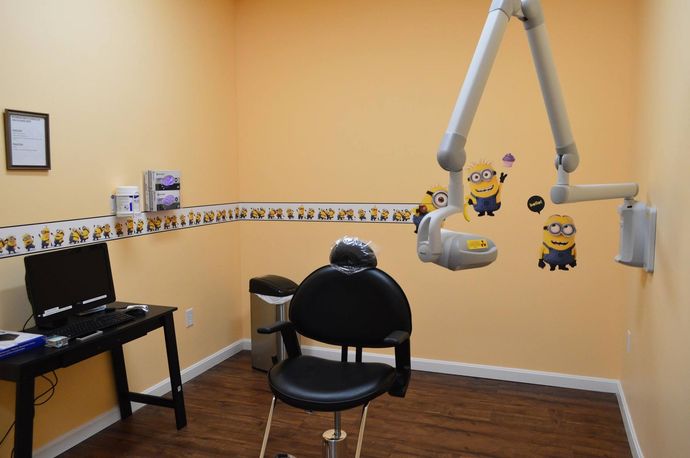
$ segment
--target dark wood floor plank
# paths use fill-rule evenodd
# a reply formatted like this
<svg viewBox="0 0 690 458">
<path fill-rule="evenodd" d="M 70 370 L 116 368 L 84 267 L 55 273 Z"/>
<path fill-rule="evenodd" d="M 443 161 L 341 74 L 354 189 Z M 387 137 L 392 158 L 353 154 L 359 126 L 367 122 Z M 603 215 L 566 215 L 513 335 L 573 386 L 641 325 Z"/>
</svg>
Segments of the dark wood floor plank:
<svg viewBox="0 0 690 458">
<path fill-rule="evenodd" d="M 414 371 L 407 398 L 401 399 L 385 395 L 370 403 L 362 455 L 367 458 L 448 457 L 564 457 L 631 457 L 630 451 L 615 394 L 601 393 Z M 184 385 L 188 427 L 176 431 L 172 410 L 148 405 L 124 421 L 120 421 L 65 453 L 63 457 L 175 457 L 179 456 L 206 457 L 226 456 L 239 457 L 258 457 L 272 394 L 267 385 L 266 374 L 251 369 L 249 352 L 242 352 Z M 287 451 L 300 458 L 321 457 L 321 433 L 333 425 L 332 413 L 306 413 L 278 402 L 274 416 L 267 456 Z M 342 426 L 348 434 L 349 449 L 354 456 L 361 409 L 353 409 L 342 414 Z"/>
</svg>

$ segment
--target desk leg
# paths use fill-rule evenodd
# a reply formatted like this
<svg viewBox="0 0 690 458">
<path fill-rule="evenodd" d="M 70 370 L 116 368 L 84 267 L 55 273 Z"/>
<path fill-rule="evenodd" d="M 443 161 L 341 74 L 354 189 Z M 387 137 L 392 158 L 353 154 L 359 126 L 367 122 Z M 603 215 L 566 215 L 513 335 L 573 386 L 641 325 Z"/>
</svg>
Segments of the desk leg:
<svg viewBox="0 0 690 458">
<path fill-rule="evenodd" d="M 33 426 L 34 412 L 34 393 L 35 381 L 33 375 L 21 374 L 16 383 L 15 428 L 15 439 L 14 448 L 16 457 L 31 457 L 32 453 Z"/>
<path fill-rule="evenodd" d="M 180 370 L 174 325 L 172 314 L 171 313 L 164 316 L 164 329 L 166 349 L 171 385 L 171 390 L 173 399 L 177 430 L 185 427 L 187 423 L 186 419 L 186 415 Z"/>
<path fill-rule="evenodd" d="M 122 345 L 121 345 L 111 349 L 112 363 L 121 418 L 124 419 L 132 415 L 132 409 L 129 397 L 129 390 L 123 351 Z"/>
</svg>

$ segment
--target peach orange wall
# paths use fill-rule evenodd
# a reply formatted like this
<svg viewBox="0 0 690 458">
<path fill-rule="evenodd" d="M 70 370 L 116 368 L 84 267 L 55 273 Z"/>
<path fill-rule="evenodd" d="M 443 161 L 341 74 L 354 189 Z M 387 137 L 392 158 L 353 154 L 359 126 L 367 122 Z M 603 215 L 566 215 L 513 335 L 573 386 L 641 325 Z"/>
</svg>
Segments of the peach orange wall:
<svg viewBox="0 0 690 458">
<path fill-rule="evenodd" d="M 586 203 L 556 207 L 550 203 L 542 215 L 527 212 L 526 199 L 534 193 L 546 196 L 555 179 L 552 140 L 522 25 L 512 21 L 468 140 L 469 162 L 484 158 L 495 162 L 509 150 L 519 158 L 505 184 L 503 207 L 494 218 L 476 218 L 466 224 L 459 216 L 446 222 L 449 228 L 488 235 L 499 245 L 499 260 L 485 269 L 453 273 L 417 260 L 412 226 L 268 223 L 242 224 L 241 231 L 241 289 L 252 276 L 274 273 L 300 281 L 311 271 L 327 262 L 331 242 L 346 234 L 373 240 L 380 250 L 380 266 L 399 281 L 413 306 L 413 356 L 614 378 L 619 378 L 624 339 L 623 318 L 627 269 L 612 262 L 618 245 L 616 202 Z M 416 202 L 432 184 L 447 184 L 447 177 L 436 164 L 435 154 L 487 14 L 489 2 L 465 0 L 292 1 L 238 0 L 236 4 L 237 103 L 240 199 L 244 200 L 364 202 Z M 582 161 L 572 180 L 578 184 L 630 180 L 633 119 L 636 17 L 635 4 L 623 0 L 543 1 L 556 61 Z M 553 212 L 573 215 L 577 225 L 578 266 L 571 272 L 545 272 L 536 267 L 544 219 Z M 244 335 L 249 335 L 248 296 L 243 294 Z M 607 21 L 615 16 L 615 28 Z"/>
<path fill-rule="evenodd" d="M 637 114 L 635 159 L 637 174 L 642 184 L 641 198 L 658 208 L 656 268 L 652 276 L 629 272 L 625 326 L 631 331 L 630 352 L 624 354 L 622 381 L 642 450 L 647 457 L 690 457 L 690 389 L 690 268 L 690 239 L 688 235 L 690 220 L 686 208 L 690 193 L 688 174 L 690 170 L 690 53 L 686 45 L 690 40 L 687 18 L 690 14 L 690 4 L 683 0 L 645 1 L 641 16 L 643 43 L 639 69 L 641 77 L 640 104 Z"/>
<path fill-rule="evenodd" d="M 184 205 L 198 205 L 235 201 L 238 196 L 234 117 L 234 4 L 224 0 L 182 1 L 154 0 L 66 0 L 55 2 L 32 0 L 8 0 L 0 3 L 0 62 L 0 107 L 50 113 L 52 168 L 49 172 L 10 172 L 0 169 L 0 226 L 101 215 L 109 213 L 109 196 L 117 185 L 141 184 L 142 170 L 153 168 L 182 170 Z M 175 317 L 181 367 L 187 367 L 242 337 L 243 327 L 239 317 L 239 231 L 236 225 L 221 225 L 109 243 L 118 299 L 180 307 Z M 115 406 L 109 357 L 104 356 L 58 371 L 60 382 L 53 400 L 36 409 L 35 449 Z M 145 389 L 167 377 L 162 331 L 158 331 L 125 347 L 130 383 L 134 389 Z M 18 329 L 31 313 L 24 288 L 22 257 L 0 261 L 0 328 Z M 4 382 L 0 386 L 0 430 L 4 433 L 14 417 L 14 386 Z M 196 325 L 185 329 L 182 311 L 193 306 Z M 10 456 L 12 435 L 0 450 L 0 456 Z M 174 431 L 173 412 L 166 420 Z M 45 389 L 40 379 L 36 391 Z"/>
</svg>

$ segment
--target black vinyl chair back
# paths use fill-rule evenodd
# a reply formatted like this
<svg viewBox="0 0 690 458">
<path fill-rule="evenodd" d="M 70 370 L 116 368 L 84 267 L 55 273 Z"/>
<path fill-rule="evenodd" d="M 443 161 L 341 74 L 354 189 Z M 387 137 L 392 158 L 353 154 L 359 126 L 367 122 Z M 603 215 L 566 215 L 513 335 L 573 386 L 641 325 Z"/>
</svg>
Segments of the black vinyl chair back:
<svg viewBox="0 0 690 458">
<path fill-rule="evenodd" d="M 329 265 L 320 268 L 313 272 L 300 284 L 291 301 L 289 317 L 298 333 L 311 339 L 338 346 L 366 347 L 373 348 L 391 346 L 384 343 L 384 339 L 394 331 L 404 331 L 411 334 L 411 313 L 408 301 L 403 291 L 394 279 L 380 269 L 373 268 L 352 274 L 346 274 Z"/>
<path fill-rule="evenodd" d="M 277 399 L 295 407 L 306 410 L 334 412 L 334 440 L 340 437 L 340 411 L 363 406 L 356 456 L 360 456 L 366 413 L 370 401 L 387 392 L 390 396 L 404 397 L 409 384 L 411 373 L 410 342 L 411 326 L 411 312 L 406 296 L 398 284 L 386 273 L 373 267 L 356 273 L 345 273 L 329 265 L 312 272 L 297 288 L 291 301 L 289 316 L 290 321 L 280 321 L 257 330 L 261 334 L 281 333 L 289 357 L 275 364 L 268 372 L 269 385 L 274 395 L 265 431 L 260 457 L 264 456 L 268 439 L 273 411 Z M 341 362 L 308 355 L 302 355 L 297 333 L 320 342 L 341 346 Z M 362 347 L 395 348 L 395 367 L 379 362 L 362 362 Z M 349 345 L 356 348 L 356 361 L 352 363 L 347 361 Z"/>
</svg>

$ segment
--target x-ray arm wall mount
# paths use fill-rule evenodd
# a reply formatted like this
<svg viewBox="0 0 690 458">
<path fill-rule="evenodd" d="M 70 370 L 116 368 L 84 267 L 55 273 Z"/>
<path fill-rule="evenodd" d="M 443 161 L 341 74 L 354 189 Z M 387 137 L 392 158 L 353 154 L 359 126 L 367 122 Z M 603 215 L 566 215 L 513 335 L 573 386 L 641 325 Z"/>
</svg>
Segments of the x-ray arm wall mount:
<svg viewBox="0 0 690 458">
<path fill-rule="evenodd" d="M 422 261 L 434 262 L 452 270 L 481 267 L 494 261 L 497 256 L 496 246 L 489 240 L 475 235 L 452 232 L 440 229 L 447 216 L 463 211 L 463 191 L 462 170 L 466 161 L 465 144 L 490 72 L 509 21 L 514 16 L 523 22 L 538 77 L 556 148 L 555 164 L 557 171 L 557 181 L 551 190 L 551 200 L 557 204 L 596 200 L 623 198 L 625 202 L 618 208 L 621 215 L 621 232 L 620 253 L 615 260 L 628 265 L 641 267 L 653 272 L 656 211 L 634 200 L 639 186 L 635 183 L 569 185 L 569 175 L 579 165 L 579 155 L 570 126 L 547 35 L 542 7 L 539 0 L 493 0 L 489 13 L 450 120 L 437 154 L 437 159 L 441 167 L 450 173 L 448 206 L 435 211 L 423 219 L 418 230 L 417 252 Z M 487 241 L 485 250 L 469 250 L 469 241 L 479 238 Z"/>
</svg>

